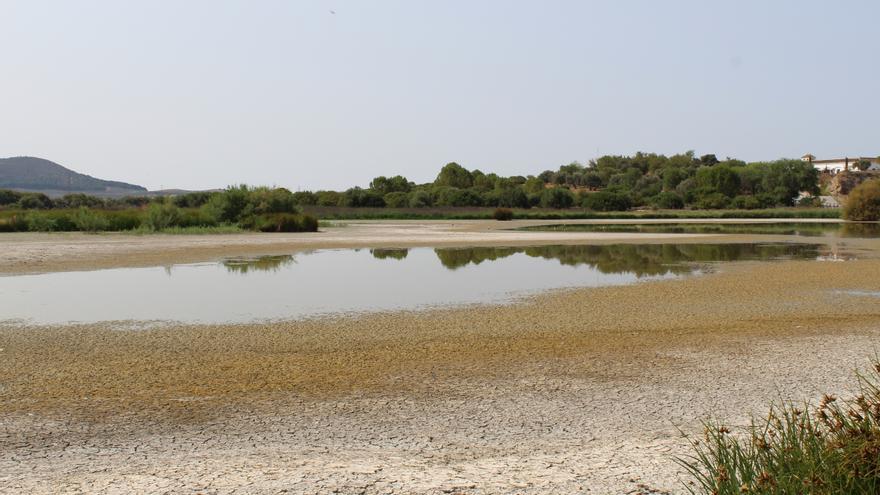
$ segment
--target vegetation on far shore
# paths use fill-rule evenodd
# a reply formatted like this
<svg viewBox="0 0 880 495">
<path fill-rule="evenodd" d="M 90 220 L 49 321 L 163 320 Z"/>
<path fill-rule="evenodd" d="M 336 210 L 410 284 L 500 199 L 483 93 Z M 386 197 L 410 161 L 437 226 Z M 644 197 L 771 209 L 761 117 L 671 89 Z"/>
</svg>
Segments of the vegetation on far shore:
<svg viewBox="0 0 880 495">
<path fill-rule="evenodd" d="M 840 209 L 831 208 L 785 207 L 759 210 L 662 210 L 598 211 L 581 208 L 555 209 L 545 208 L 510 208 L 515 219 L 552 220 L 607 219 L 698 219 L 785 218 L 840 219 Z M 462 220 L 493 219 L 496 208 L 474 207 L 387 208 L 367 208 L 305 206 L 302 211 L 325 220 Z"/>
<path fill-rule="evenodd" d="M 694 222 L 682 223 L 674 222 L 652 223 L 591 223 L 538 225 L 521 227 L 517 230 L 534 231 L 579 232 L 649 233 L 707 234 L 782 235 L 821 236 L 831 232 L 841 237 L 880 238 L 880 223 L 841 222 L 792 222 L 754 223 L 750 222 L 736 223 L 712 223 Z"/>
<path fill-rule="evenodd" d="M 193 193 L 167 198 L 141 198 L 103 199 L 81 194 L 74 194 L 55 200 L 39 194 L 0 191 L 0 204 L 5 204 L 5 208 L 0 210 L 0 232 L 30 231 L 51 232 L 81 231 L 86 232 L 125 231 L 136 233 L 208 234 L 213 233 L 228 233 L 246 230 L 266 232 L 295 232 L 316 231 L 319 223 L 315 217 L 303 213 L 293 200 L 293 194 L 286 189 L 242 186 L 228 187 L 224 192 Z"/>
<path fill-rule="evenodd" d="M 819 173 L 810 163 L 789 159 L 749 163 L 734 159 L 719 160 L 713 155 L 696 156 L 689 152 L 670 156 L 646 153 L 629 156 L 604 156 L 584 166 L 576 162 L 534 175 L 505 177 L 449 163 L 442 168 L 433 182 L 418 185 L 401 176 L 376 176 L 367 188 L 354 187 L 344 191 L 291 191 L 281 188 L 234 186 L 220 192 L 194 192 L 165 198 L 129 197 L 110 200 L 77 193 L 54 199 L 41 194 L 0 190 L 0 231 L 118 231 L 171 232 L 183 229 L 240 229 L 262 231 L 309 231 L 317 229 L 316 219 L 560 219 L 747 218 L 841 218 L 840 209 L 819 207 Z M 870 180 L 854 194 L 870 188 Z M 857 218 L 871 219 L 870 212 Z"/>
<path fill-rule="evenodd" d="M 672 210 L 685 209 L 734 209 L 749 210 L 791 206 L 819 206 L 816 196 L 820 193 L 818 171 L 809 163 L 799 160 L 784 159 L 768 162 L 746 163 L 736 159 L 719 160 L 713 155 L 696 156 L 690 152 L 671 156 L 639 152 L 632 156 L 604 156 L 585 165 L 576 162 L 535 175 L 506 177 L 465 168 L 456 163 L 449 163 L 442 168 L 433 182 L 418 185 L 401 176 L 374 178 L 367 188 L 354 187 L 344 191 L 302 191 L 295 193 L 299 205 L 326 207 L 382 208 L 495 207 L 526 209 L 534 208 L 555 209 L 582 208 L 589 211 L 625 211 L 635 208 Z"/>
<path fill-rule="evenodd" d="M 801 407 L 788 401 L 773 407 L 765 418 L 753 420 L 751 426 L 736 432 L 716 421 L 707 422 L 703 439 L 691 439 L 693 455 L 678 460 L 691 476 L 692 484 L 686 485 L 690 493 L 707 495 L 776 494 L 808 494 L 823 495 L 880 493 L 880 363 L 875 359 L 871 373 L 859 377 L 859 391 L 852 399 L 843 400 L 826 394 L 817 405 L 806 404 Z"/>
</svg>

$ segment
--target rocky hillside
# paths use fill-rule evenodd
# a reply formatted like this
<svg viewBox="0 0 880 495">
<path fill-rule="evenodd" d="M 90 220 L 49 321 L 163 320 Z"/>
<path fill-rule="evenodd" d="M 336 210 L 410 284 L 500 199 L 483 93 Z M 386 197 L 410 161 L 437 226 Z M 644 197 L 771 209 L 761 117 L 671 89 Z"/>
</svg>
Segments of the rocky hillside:
<svg viewBox="0 0 880 495">
<path fill-rule="evenodd" d="M 115 181 L 103 180 L 73 171 L 51 161 L 34 157 L 13 157 L 0 160 L 0 189 L 10 189 L 41 192 L 51 195 L 59 195 L 76 192 L 108 196 L 136 194 L 146 193 L 147 189 L 142 186 Z"/>
<path fill-rule="evenodd" d="M 827 184 L 827 189 L 830 195 L 836 198 L 847 195 L 858 185 L 867 180 L 880 178 L 880 172 L 872 171 L 843 171 L 833 175 L 823 174 L 819 181 L 823 184 Z"/>
</svg>

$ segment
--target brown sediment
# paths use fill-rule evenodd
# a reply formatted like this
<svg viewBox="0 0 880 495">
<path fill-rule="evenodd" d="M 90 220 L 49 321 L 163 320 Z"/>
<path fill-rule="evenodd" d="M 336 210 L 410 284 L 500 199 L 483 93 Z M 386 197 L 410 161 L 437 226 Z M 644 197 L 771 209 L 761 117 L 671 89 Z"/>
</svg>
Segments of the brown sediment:
<svg viewBox="0 0 880 495">
<path fill-rule="evenodd" d="M 28 328 L 0 326 L 0 484 L 34 492 L 51 485 L 65 491 L 140 491 L 197 489 L 222 493 L 249 486 L 256 492 L 402 492 L 527 493 L 568 492 L 587 487 L 602 494 L 635 490 L 637 481 L 676 491 L 678 474 L 671 455 L 685 453 L 677 428 L 692 432 L 708 414 L 741 421 L 779 396 L 805 398 L 840 389 L 875 351 L 880 333 L 880 299 L 835 291 L 880 291 L 880 259 L 843 262 L 792 261 L 732 264 L 705 276 L 616 287 L 555 292 L 513 305 L 377 314 L 329 320 L 222 326 L 167 326 L 135 330 L 112 324 Z"/>
</svg>

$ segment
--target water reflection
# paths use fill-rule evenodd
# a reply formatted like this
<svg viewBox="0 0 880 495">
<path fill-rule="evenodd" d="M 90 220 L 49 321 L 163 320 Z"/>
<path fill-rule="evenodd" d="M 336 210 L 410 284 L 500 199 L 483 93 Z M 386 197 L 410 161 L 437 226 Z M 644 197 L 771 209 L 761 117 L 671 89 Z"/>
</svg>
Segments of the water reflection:
<svg viewBox="0 0 880 495">
<path fill-rule="evenodd" d="M 448 305 L 507 302 L 523 295 L 560 288 L 614 286 L 649 280 L 669 279 L 701 271 L 703 262 L 797 258 L 816 259 L 829 251 L 814 245 L 782 244 L 667 244 L 567 245 L 524 247 L 431 248 L 354 250 L 348 249 L 320 250 L 298 254 L 229 259 L 222 262 L 174 265 L 170 271 L 165 267 L 129 268 L 0 277 L 1 320 L 17 320 L 45 324 L 126 320 L 142 321 L 159 320 L 220 323 L 257 321 L 267 319 L 296 319 L 331 313 L 411 309 Z M 151 304 L 131 304 L 132 300 L 147 301 Z"/>
<path fill-rule="evenodd" d="M 479 265 L 484 262 L 495 261 L 521 253 L 529 257 L 558 261 L 561 265 L 572 266 L 586 265 L 606 274 L 621 273 L 632 273 L 639 277 L 672 274 L 688 274 L 696 270 L 695 263 L 754 260 L 799 259 L 817 259 L 824 255 L 820 245 L 809 244 L 763 243 L 759 244 L 641 244 L 581 245 L 560 245 L 521 247 L 494 247 L 438 248 L 433 250 L 442 266 L 450 270 L 455 270 L 470 265 Z M 370 250 L 374 257 L 380 259 L 394 258 L 401 259 L 406 257 L 408 249 Z"/>
<path fill-rule="evenodd" d="M 370 253 L 377 259 L 387 259 L 402 260 L 406 258 L 409 252 L 409 249 L 403 248 L 384 248 L 380 249 L 379 248 L 375 249 L 370 249 Z"/>
<path fill-rule="evenodd" d="M 230 272 L 244 274 L 255 271 L 262 272 L 277 272 L 284 267 L 296 262 L 295 258 L 291 255 L 271 255 L 251 258 L 233 258 L 222 261 L 222 265 Z"/>
<path fill-rule="evenodd" d="M 722 234 L 767 235 L 824 236 L 829 235 L 850 238 L 880 238 L 880 224 L 874 223 L 820 223 L 796 222 L 792 223 L 675 223 L 649 224 L 568 224 L 527 227 L 522 230 L 586 232 L 690 234 Z"/>
</svg>

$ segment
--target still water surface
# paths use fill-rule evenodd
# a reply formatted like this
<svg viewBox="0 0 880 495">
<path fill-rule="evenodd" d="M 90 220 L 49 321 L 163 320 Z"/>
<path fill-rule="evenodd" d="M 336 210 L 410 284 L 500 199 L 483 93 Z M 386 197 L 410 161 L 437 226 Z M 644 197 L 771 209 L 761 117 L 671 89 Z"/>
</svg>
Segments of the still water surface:
<svg viewBox="0 0 880 495">
<path fill-rule="evenodd" d="M 522 247 L 509 247 L 325 250 L 296 254 L 147 268 L 129 268 L 0 277 L 0 319 L 39 324 L 125 320 L 148 321 L 156 320 L 195 323 L 235 323 L 281 319 L 298 319 L 329 314 L 384 310 L 399 310 L 478 303 L 501 303 L 548 289 L 607 286 L 678 277 L 699 272 L 708 263 L 740 260 L 821 259 L 823 246 L 803 244 L 623 244 Z"/>
<path fill-rule="evenodd" d="M 774 235 L 789 235 L 813 237 L 864 238 L 880 238 L 880 223 L 829 223 L 807 222 L 773 223 L 713 223 L 688 222 L 687 223 L 651 223 L 643 224 L 633 223 L 615 224 L 611 223 L 599 224 L 561 224 L 527 227 L 522 230 L 545 231 L 637 233 L 713 234 Z"/>
</svg>

